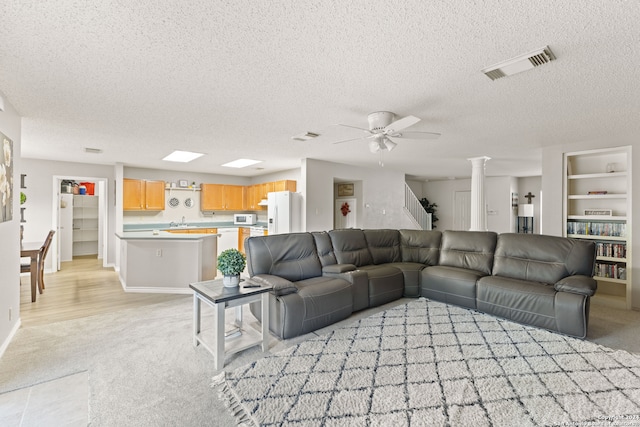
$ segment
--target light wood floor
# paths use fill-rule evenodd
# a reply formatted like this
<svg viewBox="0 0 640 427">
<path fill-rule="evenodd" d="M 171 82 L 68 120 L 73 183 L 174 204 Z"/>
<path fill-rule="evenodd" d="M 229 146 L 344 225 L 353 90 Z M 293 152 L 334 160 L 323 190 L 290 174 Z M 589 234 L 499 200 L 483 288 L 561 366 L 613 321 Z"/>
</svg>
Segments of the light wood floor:
<svg viewBox="0 0 640 427">
<path fill-rule="evenodd" d="M 38 294 L 36 302 L 31 302 L 29 274 L 21 276 L 21 297 L 20 312 L 22 327 L 34 326 L 110 312 L 124 308 L 138 307 L 187 297 L 187 295 L 124 293 L 117 274 L 112 268 L 102 268 L 102 261 L 92 257 L 81 257 L 61 264 L 61 270 L 55 273 L 44 274 L 45 289 L 42 294 Z"/>
</svg>

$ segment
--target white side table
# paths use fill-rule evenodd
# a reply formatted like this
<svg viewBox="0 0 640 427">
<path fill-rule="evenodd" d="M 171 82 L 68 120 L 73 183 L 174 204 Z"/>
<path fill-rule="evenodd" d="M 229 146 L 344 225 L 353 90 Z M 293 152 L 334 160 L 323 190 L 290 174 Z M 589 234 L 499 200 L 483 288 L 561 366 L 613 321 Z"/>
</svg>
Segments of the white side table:
<svg viewBox="0 0 640 427">
<path fill-rule="evenodd" d="M 216 370 L 224 368 L 225 355 L 236 353 L 257 345 L 262 344 L 262 351 L 269 351 L 269 294 L 270 286 L 259 286 L 250 280 L 246 280 L 240 283 L 239 287 L 233 288 L 224 287 L 221 279 L 193 283 L 189 285 L 194 292 L 194 316 L 193 320 L 194 334 L 194 346 L 201 344 L 215 357 L 215 366 Z M 262 317 L 261 334 L 252 328 L 244 328 L 242 322 L 242 306 L 256 301 L 261 301 Z M 201 334 L 201 301 L 214 308 L 214 343 L 211 347 L 203 341 Z M 225 309 L 236 307 L 235 331 L 225 336 Z"/>
</svg>

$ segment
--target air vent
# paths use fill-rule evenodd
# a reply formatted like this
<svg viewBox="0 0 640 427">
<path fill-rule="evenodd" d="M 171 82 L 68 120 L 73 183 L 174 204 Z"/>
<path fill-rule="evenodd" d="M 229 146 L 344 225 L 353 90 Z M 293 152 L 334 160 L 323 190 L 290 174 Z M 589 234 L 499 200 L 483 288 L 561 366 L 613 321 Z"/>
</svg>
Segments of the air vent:
<svg viewBox="0 0 640 427">
<path fill-rule="evenodd" d="M 102 153 L 103 151 L 102 149 L 94 148 L 85 147 L 85 152 L 89 153 L 98 154 Z"/>
<path fill-rule="evenodd" d="M 531 69 L 549 62 L 556 59 L 556 58 L 548 46 L 544 47 L 528 53 L 486 68 L 481 71 L 488 76 L 492 81 L 503 77 L 508 76 Z"/>
<path fill-rule="evenodd" d="M 312 139 L 317 137 L 321 135 L 318 134 L 313 132 L 308 132 L 292 137 L 293 140 L 302 141 L 304 141 Z"/>
</svg>

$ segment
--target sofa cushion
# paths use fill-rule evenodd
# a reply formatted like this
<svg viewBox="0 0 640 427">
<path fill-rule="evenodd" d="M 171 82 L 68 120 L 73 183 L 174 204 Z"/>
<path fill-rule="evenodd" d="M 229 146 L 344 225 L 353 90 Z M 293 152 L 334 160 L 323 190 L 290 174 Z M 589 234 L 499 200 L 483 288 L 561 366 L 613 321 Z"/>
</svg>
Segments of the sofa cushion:
<svg viewBox="0 0 640 427">
<path fill-rule="evenodd" d="M 481 311 L 521 323 L 528 324 L 552 330 L 557 330 L 555 309 L 554 304 L 556 292 L 553 286 L 543 283 L 513 279 L 497 276 L 485 276 L 478 281 L 477 290 L 477 309 Z"/>
<path fill-rule="evenodd" d="M 358 267 L 373 264 L 373 258 L 369 250 L 368 245 L 363 230 L 357 229 L 341 229 L 337 230 L 332 230 L 328 232 L 330 237 L 337 263 L 342 264 L 352 264 Z"/>
<path fill-rule="evenodd" d="M 493 274 L 522 280 L 554 284 L 564 277 L 571 275 L 580 275 L 591 276 L 593 272 L 595 246 L 594 242 L 543 235 L 506 233 L 499 235 L 496 248 Z"/>
<path fill-rule="evenodd" d="M 476 284 L 478 279 L 486 275 L 486 273 L 457 267 L 445 266 L 429 266 L 422 270 L 421 275 L 420 294 L 424 297 L 457 305 L 470 308 L 476 308 Z"/>
<path fill-rule="evenodd" d="M 343 279 L 327 277 L 315 277 L 295 282 L 298 289 L 298 295 L 302 298 L 304 305 L 304 317 L 302 320 L 301 332 L 306 333 L 327 326 L 351 316 L 353 306 L 351 284 Z"/>
<path fill-rule="evenodd" d="M 367 265 L 360 267 L 360 271 L 364 271 L 368 274 L 369 292 L 369 306 L 374 307 L 401 298 L 403 294 L 404 290 L 403 273 L 397 268 L 386 266 Z"/>
<path fill-rule="evenodd" d="M 408 230 L 402 229 L 400 233 L 401 256 L 403 262 L 418 263 L 426 265 L 437 265 L 439 261 L 442 232 L 434 230 Z"/>
<path fill-rule="evenodd" d="M 448 230 L 443 232 L 442 237 L 439 265 L 446 266 L 457 267 L 481 272 L 487 274 L 491 275 L 497 238 L 497 234 L 493 232 L 463 231 L 454 231 Z"/>
<path fill-rule="evenodd" d="M 420 263 L 410 262 L 396 262 L 383 265 L 395 268 L 401 271 L 403 275 L 404 289 L 403 297 L 418 297 L 420 294 L 420 274 L 425 265 Z"/>
<path fill-rule="evenodd" d="M 377 229 L 375 230 L 363 230 L 367 244 L 373 260 L 373 264 L 382 264 L 402 261 L 401 260 L 400 245 L 400 236 L 398 230 L 382 229 Z"/>
<path fill-rule="evenodd" d="M 245 242 L 247 257 L 247 265 L 250 276 L 261 274 L 269 274 L 282 277 L 293 282 L 322 275 L 322 267 L 317 254 L 313 236 L 309 233 L 292 233 L 286 234 L 263 236 L 255 236 L 247 238 Z"/>
<path fill-rule="evenodd" d="M 316 246 L 318 256 L 323 267 L 338 263 L 335 257 L 334 250 L 329 235 L 325 230 L 320 232 L 312 232 Z"/>
</svg>

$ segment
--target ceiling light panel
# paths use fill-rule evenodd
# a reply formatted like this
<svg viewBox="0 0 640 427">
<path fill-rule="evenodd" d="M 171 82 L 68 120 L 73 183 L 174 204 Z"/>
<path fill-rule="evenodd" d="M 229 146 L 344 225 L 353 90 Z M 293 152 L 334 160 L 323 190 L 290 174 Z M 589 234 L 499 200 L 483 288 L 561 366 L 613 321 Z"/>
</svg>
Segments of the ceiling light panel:
<svg viewBox="0 0 640 427">
<path fill-rule="evenodd" d="M 259 160 L 245 159 L 237 159 L 237 160 L 223 164 L 222 166 L 226 167 L 237 168 L 242 168 L 250 166 L 256 164 L 263 162 Z"/>
<path fill-rule="evenodd" d="M 204 155 L 203 153 L 197 153 L 193 152 L 176 150 L 167 156 L 161 159 L 165 161 L 177 162 L 181 162 L 185 163 L 196 159 Z"/>
</svg>

